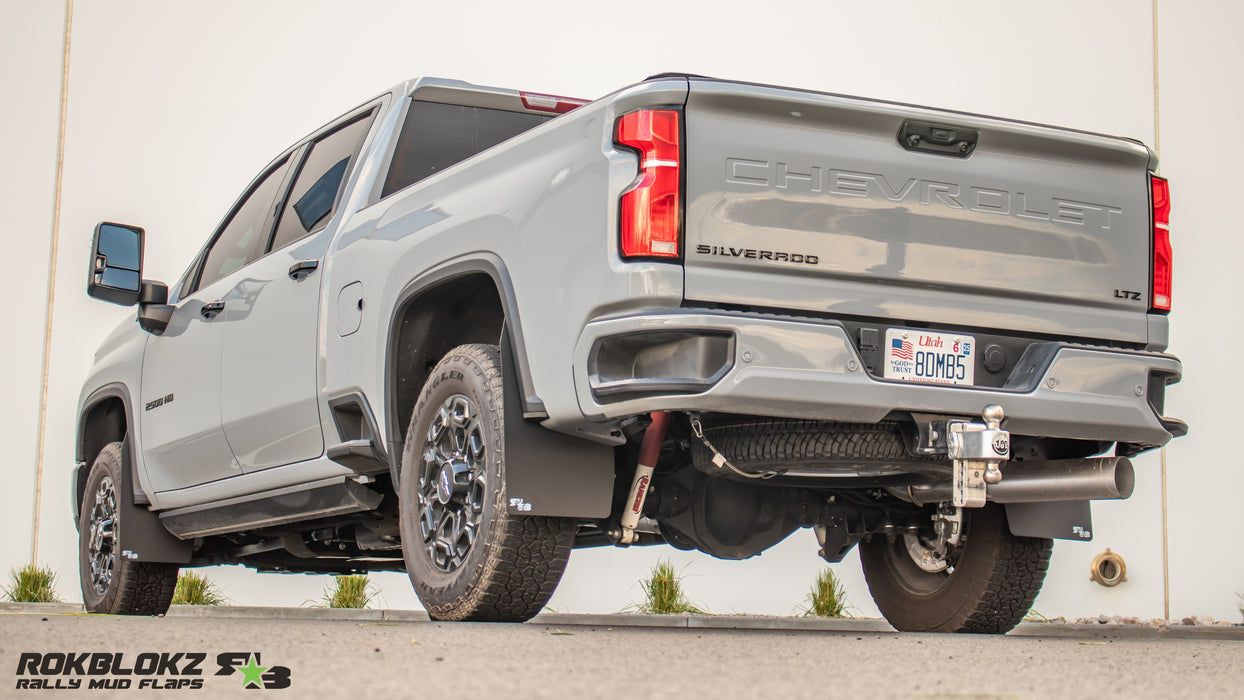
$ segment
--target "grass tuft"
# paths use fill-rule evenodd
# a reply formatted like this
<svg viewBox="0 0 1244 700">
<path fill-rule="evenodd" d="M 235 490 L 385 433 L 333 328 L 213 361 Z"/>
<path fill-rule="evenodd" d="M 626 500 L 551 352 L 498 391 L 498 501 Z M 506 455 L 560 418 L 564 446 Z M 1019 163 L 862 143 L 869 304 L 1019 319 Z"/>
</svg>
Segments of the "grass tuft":
<svg viewBox="0 0 1244 700">
<path fill-rule="evenodd" d="M 708 614 L 693 604 L 682 589 L 682 576 L 678 575 L 671 563 L 667 560 L 663 560 L 654 565 L 647 579 L 641 579 L 640 584 L 646 600 L 636 607 L 636 611 L 643 614 Z"/>
<path fill-rule="evenodd" d="M 174 605 L 201 605 L 214 606 L 226 604 L 226 599 L 216 584 L 205 575 L 190 571 L 180 573 L 178 577 L 172 603 Z"/>
<path fill-rule="evenodd" d="M 831 569 L 825 568 L 817 576 L 811 588 L 805 601 L 805 606 L 801 612 L 804 617 L 838 618 L 845 618 L 850 617 L 847 611 L 849 607 L 844 586 Z"/>
<path fill-rule="evenodd" d="M 1048 623 L 1052 620 L 1035 609 L 1030 609 L 1022 619 L 1022 622 L 1033 623 Z"/>
<path fill-rule="evenodd" d="M 334 608 L 350 608 L 359 609 L 368 607 L 376 595 L 368 576 L 364 575 L 342 575 L 333 577 L 333 582 L 327 586 L 321 600 L 319 607 Z"/>
<path fill-rule="evenodd" d="M 17 570 L 10 570 L 12 585 L 3 588 L 5 596 L 12 602 L 39 603 L 52 603 L 61 602 L 54 589 L 54 582 L 56 575 L 50 566 L 46 567 L 40 567 L 32 563 Z"/>
</svg>

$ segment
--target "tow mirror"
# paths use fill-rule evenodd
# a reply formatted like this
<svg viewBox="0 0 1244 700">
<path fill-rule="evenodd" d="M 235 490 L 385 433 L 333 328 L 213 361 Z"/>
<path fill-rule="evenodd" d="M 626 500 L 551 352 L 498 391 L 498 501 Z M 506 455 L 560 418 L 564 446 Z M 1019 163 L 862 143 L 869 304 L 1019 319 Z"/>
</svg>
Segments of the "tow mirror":
<svg viewBox="0 0 1244 700">
<path fill-rule="evenodd" d="M 168 287 L 161 282 L 141 279 L 144 242 L 144 230 L 138 227 L 101 221 L 95 228 L 87 292 L 90 297 L 125 306 L 138 305 L 138 322 L 144 330 L 155 335 L 163 334 L 170 320 L 174 307 L 168 305 Z"/>
<path fill-rule="evenodd" d="M 144 233 L 142 228 L 102 221 L 96 227 L 94 233 L 87 292 L 89 296 L 105 301 L 125 306 L 132 306 L 138 303 L 142 287 L 142 268 Z"/>
</svg>

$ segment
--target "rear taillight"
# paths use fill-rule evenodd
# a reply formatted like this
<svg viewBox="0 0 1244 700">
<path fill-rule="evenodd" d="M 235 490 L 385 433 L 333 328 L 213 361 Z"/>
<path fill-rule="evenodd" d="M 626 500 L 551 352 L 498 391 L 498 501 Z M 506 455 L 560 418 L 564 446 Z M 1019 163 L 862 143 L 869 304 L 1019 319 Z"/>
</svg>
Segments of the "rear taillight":
<svg viewBox="0 0 1244 700">
<path fill-rule="evenodd" d="M 1171 307 L 1173 263 L 1169 229 L 1170 201 L 1168 180 L 1152 174 L 1151 179 L 1151 195 L 1153 219 L 1153 249 L 1151 311 L 1169 311 Z"/>
<path fill-rule="evenodd" d="M 667 109 L 643 109 L 620 116 L 616 123 L 615 144 L 639 152 L 639 177 L 620 197 L 620 247 L 623 258 L 678 258 L 681 222 L 681 188 L 680 111 Z"/>
</svg>

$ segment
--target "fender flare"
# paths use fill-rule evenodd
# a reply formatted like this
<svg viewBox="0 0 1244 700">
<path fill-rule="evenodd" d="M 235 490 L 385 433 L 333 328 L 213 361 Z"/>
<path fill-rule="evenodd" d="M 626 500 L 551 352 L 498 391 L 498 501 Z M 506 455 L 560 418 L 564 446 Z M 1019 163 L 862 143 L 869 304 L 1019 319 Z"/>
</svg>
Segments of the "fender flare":
<svg viewBox="0 0 1244 700">
<path fill-rule="evenodd" d="M 390 311 L 386 341 L 384 397 L 385 423 L 390 458 L 395 484 L 400 465 L 405 426 L 401 425 L 397 413 L 397 392 L 394 372 L 400 326 L 402 315 L 411 299 L 441 284 L 462 276 L 484 273 L 491 278 L 498 292 L 505 318 L 505 326 L 512 341 L 517 365 L 523 416 L 527 418 L 541 419 L 547 417 L 544 405 L 535 392 L 529 367 L 515 292 L 510 276 L 503 260 L 497 254 L 481 251 L 454 258 L 423 272 L 408 283 L 398 295 Z"/>
<path fill-rule="evenodd" d="M 399 483 L 405 426 L 398 425 L 395 352 L 401 315 L 410 299 L 440 284 L 468 274 L 487 274 L 494 282 L 500 298 L 505 320 L 498 342 L 502 350 L 507 455 L 505 475 L 508 511 L 514 515 L 601 518 L 609 516 L 614 482 L 614 447 L 548 430 L 537 423 L 548 415 L 533 388 L 514 288 L 503 260 L 493 253 L 477 252 L 448 261 L 416 277 L 401 291 L 391 312 L 386 354 L 384 407 L 393 484 Z"/>
<path fill-rule="evenodd" d="M 78 418 L 78 431 L 75 449 L 76 458 L 81 465 L 75 469 L 75 476 L 71 481 L 74 491 L 73 507 L 75 524 L 79 521 L 82 496 L 80 491 L 91 466 L 85 463 L 84 444 L 85 417 L 103 400 L 117 398 L 121 400 L 125 413 L 126 431 L 122 441 L 122 461 L 120 493 L 124 494 L 119 500 L 120 519 L 124 524 L 119 530 L 118 549 L 128 560 L 186 564 L 193 558 L 193 542 L 178 539 L 165 528 L 158 515 L 145 504 L 137 502 L 136 495 L 138 487 L 137 462 L 137 447 L 133 438 L 134 415 L 128 389 L 119 383 L 111 383 L 99 388 L 88 397 Z"/>
<path fill-rule="evenodd" d="M 83 401 L 77 417 L 75 437 L 75 470 L 71 482 L 71 499 L 74 521 L 76 526 L 83 494 L 82 490 L 87 476 L 92 465 L 86 455 L 85 439 L 86 417 L 102 402 L 109 399 L 119 399 L 122 403 L 126 428 L 125 437 L 133 433 L 131 427 L 136 423 L 128 388 L 119 382 L 111 382 L 96 389 Z M 136 472 L 132 472 L 129 494 L 132 502 L 135 495 L 134 488 L 140 486 L 140 481 Z M 131 453 L 129 464 L 130 470 L 137 470 L 137 461 Z M 127 442 L 125 449 L 131 451 L 134 447 Z"/>
</svg>

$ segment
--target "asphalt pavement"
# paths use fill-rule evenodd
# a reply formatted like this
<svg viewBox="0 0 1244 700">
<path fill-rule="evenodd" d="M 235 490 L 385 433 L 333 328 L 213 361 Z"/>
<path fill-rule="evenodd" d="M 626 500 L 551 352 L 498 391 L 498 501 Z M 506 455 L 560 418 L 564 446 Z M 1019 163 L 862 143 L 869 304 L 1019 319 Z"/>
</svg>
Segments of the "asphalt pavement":
<svg viewBox="0 0 1244 700">
<path fill-rule="evenodd" d="M 162 619 L 86 615 L 69 606 L 0 606 L 0 697 L 28 697 L 58 686 L 73 695 L 88 692 L 91 681 L 112 689 L 89 692 L 121 697 L 158 691 L 200 697 L 234 696 L 248 685 L 299 697 L 322 697 L 711 698 L 953 698 L 1244 697 L 1244 627 L 1223 627 L 1029 624 L 1004 637 L 895 633 L 879 620 L 836 621 L 726 616 L 543 615 L 526 624 L 438 623 L 419 611 L 349 611 L 276 608 L 176 608 Z"/>
</svg>

